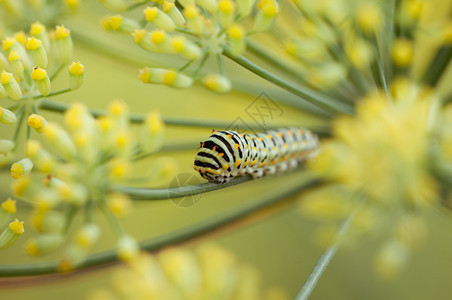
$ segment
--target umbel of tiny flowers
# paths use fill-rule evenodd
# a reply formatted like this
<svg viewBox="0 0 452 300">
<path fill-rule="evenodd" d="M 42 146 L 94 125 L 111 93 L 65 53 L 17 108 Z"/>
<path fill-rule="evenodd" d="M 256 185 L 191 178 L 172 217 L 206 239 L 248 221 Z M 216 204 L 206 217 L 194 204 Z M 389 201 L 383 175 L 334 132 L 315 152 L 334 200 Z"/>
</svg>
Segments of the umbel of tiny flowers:
<svg viewBox="0 0 452 300">
<path fill-rule="evenodd" d="M 154 256 L 142 253 L 114 272 L 112 276 L 112 287 L 104 288 L 93 291 L 89 294 L 88 300 L 115 299 L 140 299 L 144 297 L 148 299 L 218 299 L 218 294 L 223 299 L 274 299 L 282 300 L 289 299 L 284 291 L 276 287 L 265 287 L 261 285 L 259 272 L 253 267 L 247 264 L 237 262 L 232 253 L 213 244 L 202 244 L 194 252 L 180 248 L 173 248 L 167 249 Z"/>
<path fill-rule="evenodd" d="M 64 114 L 65 129 L 56 123 L 47 122 L 38 115 L 31 115 L 28 123 L 41 133 L 50 151 L 38 141 L 30 139 L 27 143 L 27 157 L 12 166 L 13 176 L 17 178 L 12 187 L 14 195 L 31 201 L 35 207 L 32 219 L 33 226 L 40 234 L 27 242 L 26 251 L 31 255 L 36 256 L 52 252 L 66 244 L 60 267 L 60 271 L 69 271 L 81 264 L 99 239 L 101 234 L 96 212 L 100 211 L 108 221 L 117 238 L 118 256 L 125 261 L 131 259 L 140 251 L 137 242 L 123 230 L 117 218 L 131 211 L 131 201 L 126 195 L 116 191 L 117 184 L 126 182 L 131 176 L 132 162 L 137 157 L 157 151 L 162 144 L 163 124 L 157 112 L 152 112 L 142 124 L 139 138 L 135 136 L 129 125 L 128 109 L 124 102 L 117 100 L 110 104 L 107 114 L 96 121 L 84 105 L 77 103 L 72 105 Z M 72 217 L 78 213 L 84 213 L 86 221 L 77 229 L 72 237 L 67 236 L 67 231 L 72 222 Z M 30 178 L 40 175 L 30 173 L 31 166 L 45 176 L 44 185 Z M 167 172 L 163 166 L 160 172 Z"/>
<path fill-rule="evenodd" d="M 424 239 L 426 234 L 426 226 L 421 217 L 423 210 L 427 209 L 439 200 L 439 193 L 441 184 L 432 166 L 439 165 L 437 156 L 432 154 L 439 148 L 445 149 L 452 141 L 439 121 L 448 122 L 448 116 L 439 109 L 440 100 L 432 91 L 423 90 L 414 83 L 407 80 L 400 80 L 393 83 L 389 100 L 382 91 L 370 94 L 358 103 L 355 117 L 341 117 L 333 123 L 333 138 L 324 142 L 317 159 L 309 163 L 310 169 L 329 182 L 328 186 L 310 192 L 300 205 L 302 213 L 328 223 L 344 219 L 351 211 L 358 194 L 365 195 L 368 199 L 363 209 L 359 211 L 351 230 L 355 234 L 386 229 L 390 237 L 377 254 L 375 260 L 376 271 L 384 278 L 394 278 L 407 262 L 410 254 Z M 443 137 L 438 147 L 438 135 Z M 325 226 L 324 234 L 330 228 Z"/>
<path fill-rule="evenodd" d="M 39 132 L 46 120 L 42 117 L 38 117 L 38 108 L 43 98 L 54 96 L 77 89 L 83 84 L 85 71 L 84 66 L 78 62 L 71 65 L 68 70 L 69 75 L 68 88 L 57 91 L 52 90 L 52 82 L 57 76 L 72 60 L 72 41 L 69 30 L 62 25 L 57 27 L 54 31 L 48 33 L 46 27 L 37 21 L 31 25 L 29 36 L 23 33 L 14 37 L 5 37 L 2 42 L 3 49 L 0 53 L 0 98 L 12 100 L 12 109 L 0 108 L 0 122 L 7 124 L 15 124 L 16 128 L 12 137 L 12 144 L 18 144 L 19 132 L 22 125 L 29 117 L 28 124 Z M 9 152 L 2 152 L 3 155 L 9 156 Z M 15 151 L 14 146 L 8 151 Z"/>
<path fill-rule="evenodd" d="M 113 30 L 132 35 L 136 44 L 148 52 L 176 54 L 183 57 L 189 61 L 178 69 L 146 68 L 140 71 L 139 77 L 144 83 L 163 84 L 174 87 L 183 88 L 191 86 L 194 80 L 200 79 L 208 89 L 220 93 L 230 92 L 231 84 L 225 73 L 221 55 L 226 47 L 235 55 L 241 55 L 246 50 L 246 36 L 254 33 L 263 31 L 270 27 L 276 17 L 279 7 L 278 2 L 273 0 L 248 1 L 216 0 L 209 0 L 205 1 L 179 1 L 179 8 L 170 1 L 155 1 L 154 6 L 148 6 L 143 11 L 144 17 L 147 23 L 140 27 L 140 22 L 122 15 L 115 15 L 104 19 L 103 24 L 106 29 Z M 218 73 L 200 74 L 202 68 L 210 56 L 214 57 L 218 65 Z M 122 11 L 126 9 L 125 3 L 121 0 L 105 0 L 101 1 L 107 8 L 117 11 Z M 198 66 L 188 71 L 189 66 L 196 64 Z"/>
</svg>

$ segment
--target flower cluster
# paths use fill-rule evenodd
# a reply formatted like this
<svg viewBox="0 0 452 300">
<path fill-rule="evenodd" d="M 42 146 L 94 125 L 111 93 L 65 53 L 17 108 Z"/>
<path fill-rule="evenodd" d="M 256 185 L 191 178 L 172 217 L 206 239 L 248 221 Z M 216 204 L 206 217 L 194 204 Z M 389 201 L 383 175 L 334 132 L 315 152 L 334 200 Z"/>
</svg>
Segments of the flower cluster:
<svg viewBox="0 0 452 300">
<path fill-rule="evenodd" d="M 433 161 L 439 158 L 431 155 L 437 147 L 436 135 L 443 135 L 436 122 L 446 116 L 439 116 L 439 99 L 429 91 L 419 89 L 414 83 L 400 80 L 391 86 L 391 99 L 387 99 L 384 93 L 371 94 L 356 105 L 356 117 L 341 117 L 333 123 L 334 137 L 324 143 L 318 157 L 310 163 L 310 169 L 331 183 L 327 187 L 312 191 L 302 200 L 301 207 L 303 213 L 315 218 L 323 220 L 327 225 L 322 232 L 327 232 L 332 224 L 346 217 L 353 208 L 357 198 L 362 197 L 368 198 L 365 205 L 358 213 L 352 230 L 357 234 L 378 228 L 390 233 L 390 238 L 377 255 L 376 262 L 377 271 L 385 278 L 394 277 L 407 260 L 410 251 L 417 247 L 426 235 L 426 227 L 421 217 L 424 209 L 439 200 L 439 184 L 436 179 L 437 175 L 432 170 Z M 441 142 L 441 146 L 449 145 L 451 141 L 446 139 Z"/>
<path fill-rule="evenodd" d="M 104 20 L 104 28 L 115 30 L 132 35 L 136 44 L 149 52 L 175 54 L 183 57 L 189 61 L 179 69 L 145 68 L 140 71 L 139 77 L 144 83 L 165 84 L 173 87 L 184 88 L 191 86 L 194 80 L 199 78 L 208 89 L 220 93 L 228 92 L 231 88 L 231 84 L 225 73 L 221 55 L 226 47 L 235 55 L 239 55 L 245 51 L 246 45 L 246 36 L 263 31 L 270 27 L 276 17 L 279 7 L 277 1 L 271 0 L 240 0 L 223 0 L 181 1 L 176 4 L 171 1 L 156 1 L 154 6 L 146 7 L 143 11 L 145 23 L 141 23 L 132 18 L 119 15 L 109 17 Z M 218 63 L 218 73 L 198 74 L 210 56 L 216 58 Z M 116 11 L 123 11 L 129 9 L 123 0 L 103 0 L 102 2 L 106 7 Z M 194 63 L 199 65 L 190 72 L 181 73 Z M 243 25 L 251 23 L 250 27 Z"/>
<path fill-rule="evenodd" d="M 17 196 L 28 200 L 35 208 L 32 218 L 32 224 L 39 233 L 37 237 L 28 241 L 26 251 L 32 255 L 42 255 L 53 251 L 67 243 L 68 231 L 76 214 L 80 212 L 85 213 L 85 221 L 76 231 L 65 251 L 60 267 L 62 271 L 70 270 L 82 263 L 99 238 L 101 233 L 97 221 L 97 210 L 102 211 L 118 238 L 118 256 L 127 261 L 139 251 L 136 241 L 122 230 L 117 218 L 128 213 L 131 208 L 131 201 L 126 195 L 116 191 L 117 184 L 130 178 L 133 160 L 138 155 L 155 152 L 162 143 L 163 125 L 157 112 L 150 113 L 142 125 L 139 137 L 135 137 L 134 132 L 130 127 L 127 106 L 120 100 L 112 102 L 108 108 L 108 114 L 96 120 L 83 104 L 74 104 L 65 112 L 64 119 L 67 130 L 52 122 L 45 123 L 39 130 L 52 151 L 48 151 L 41 143 L 35 140 L 29 140 L 26 145 L 28 157 L 13 165 L 14 172 L 18 178 L 13 184 L 13 192 Z M 36 175 L 28 175 L 32 168 L 44 174 L 44 183 L 31 179 Z M 162 176 L 158 170 L 153 170 L 157 178 Z"/>
<path fill-rule="evenodd" d="M 327 182 L 326 186 L 308 193 L 301 204 L 301 212 L 325 222 L 318 236 L 321 242 L 331 242 L 332 232 L 337 231 L 337 222 L 344 219 L 350 214 L 358 199 L 365 198 L 367 203 L 358 212 L 351 230 L 354 235 L 379 228 L 389 232 L 390 237 L 377 253 L 375 260 L 376 271 L 384 278 L 394 278 L 407 262 L 411 252 L 420 244 L 427 232 L 422 216 L 422 210 L 439 200 L 449 176 L 447 146 L 451 143 L 447 128 L 448 120 L 448 110 L 442 110 L 444 96 L 436 88 L 442 78 L 444 67 L 450 61 L 452 29 L 450 19 L 440 23 L 421 22 L 427 3 L 420 0 L 398 1 L 394 13 L 387 13 L 385 5 L 370 1 L 353 2 L 353 5 L 344 5 L 346 1 L 336 1 L 334 6 L 322 6 L 321 2 L 294 1 L 294 5 L 303 15 L 302 36 L 288 38 L 285 50 L 305 66 L 304 80 L 312 87 L 333 96 L 339 101 L 352 102 L 355 107 L 355 116 L 340 116 L 332 125 L 333 137 L 322 144 L 319 156 L 308 167 Z M 415 44 L 424 37 L 435 47 L 433 57 L 427 65 L 420 68 L 415 60 Z M 431 33 L 427 38 L 425 32 Z"/>
<path fill-rule="evenodd" d="M 429 2 L 421 0 L 410 0 L 398 1 L 394 12 L 384 2 L 372 1 L 311 1 L 295 0 L 292 9 L 297 10 L 301 13 L 298 23 L 301 30 L 298 34 L 286 29 L 285 48 L 287 53 L 293 58 L 293 62 L 300 66 L 296 70 L 306 84 L 344 101 L 355 101 L 375 88 L 385 88 L 392 80 L 402 76 L 411 76 L 414 68 L 419 66 L 413 66 L 416 39 L 421 34 L 432 45 L 450 45 L 452 28 L 450 20 L 442 23 L 421 21 L 423 15 L 427 10 Z M 428 73 L 422 80 L 430 84 L 432 79 Z"/>
<path fill-rule="evenodd" d="M 0 107 L 0 122 L 7 124 L 15 124 L 16 130 L 11 140 L 0 140 L 0 155 L 4 157 L 3 162 L 7 163 L 12 159 L 22 123 L 27 121 L 30 126 L 40 131 L 46 122 L 44 118 L 38 114 L 38 108 L 43 98 L 52 96 L 78 89 L 84 81 L 84 66 L 78 62 L 73 62 L 68 69 L 69 77 L 67 89 L 53 91 L 52 83 L 59 73 L 72 62 L 73 48 L 70 30 L 61 25 L 51 32 L 47 32 L 46 27 L 37 21 L 31 25 L 29 37 L 22 32 L 17 33 L 14 37 L 5 37 L 2 42 L 4 52 L 0 52 L 0 99 L 10 99 L 14 103 L 8 108 Z M 16 169 L 17 165 L 11 169 L 13 177 L 21 176 L 22 169 Z"/>
<path fill-rule="evenodd" d="M 238 263 L 231 253 L 213 244 L 204 244 L 197 249 L 196 253 L 180 248 L 173 248 L 165 250 L 155 256 L 142 254 L 114 273 L 112 281 L 112 290 L 103 289 L 95 291 L 90 294 L 89 300 L 130 299 L 203 299 L 207 300 L 214 299 L 265 299 L 282 300 L 289 299 L 281 289 L 272 287 L 264 289 L 261 285 L 258 271 L 252 266 Z"/>
</svg>

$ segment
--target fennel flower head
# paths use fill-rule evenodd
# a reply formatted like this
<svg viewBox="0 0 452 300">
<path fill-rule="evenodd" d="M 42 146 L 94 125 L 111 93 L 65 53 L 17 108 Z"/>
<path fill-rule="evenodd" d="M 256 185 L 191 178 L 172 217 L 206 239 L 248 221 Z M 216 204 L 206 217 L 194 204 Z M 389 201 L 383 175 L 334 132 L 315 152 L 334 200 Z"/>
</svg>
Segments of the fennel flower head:
<svg viewBox="0 0 452 300">
<path fill-rule="evenodd" d="M 254 267 L 237 262 L 233 254 L 213 244 L 203 244 L 195 252 L 178 248 L 172 248 L 164 250 L 156 255 L 142 254 L 114 272 L 112 277 L 112 289 L 100 289 L 92 292 L 89 296 L 88 300 L 119 299 L 194 299 L 246 299 L 251 300 L 255 299 L 282 300 L 289 299 L 283 291 L 276 287 L 265 288 L 261 285 L 259 273 Z"/>
<path fill-rule="evenodd" d="M 160 53 L 173 54 L 184 58 L 186 62 L 178 69 L 154 68 L 146 67 L 140 71 L 139 77 L 144 83 L 163 84 L 178 88 L 186 88 L 191 86 L 194 80 L 199 79 L 208 89 L 220 93 L 231 91 L 231 83 L 225 72 L 221 54 L 226 51 L 236 56 L 242 54 L 246 49 L 246 40 L 247 36 L 267 30 L 273 23 L 279 10 L 278 2 L 273 0 L 241 0 L 237 1 L 229 0 L 207 0 L 195 1 L 191 0 L 174 2 L 160 0 L 148 3 L 150 6 L 143 9 L 144 18 L 147 22 L 140 22 L 134 17 L 129 17 L 125 15 L 116 15 L 108 17 L 103 20 L 103 26 L 109 30 L 113 30 L 132 35 L 136 44 L 145 50 L 154 53 Z M 105 7 L 118 12 L 128 10 L 124 0 L 101 0 Z M 209 57 L 215 58 L 218 68 L 218 72 L 200 73 Z"/>
<path fill-rule="evenodd" d="M 373 231 L 382 230 L 389 232 L 387 240 L 375 254 L 375 267 L 378 274 L 387 279 L 394 278 L 407 263 L 412 250 L 419 246 L 425 238 L 427 231 L 423 213 L 431 207 L 446 201 L 440 200 L 450 183 L 450 107 L 447 103 L 444 89 L 439 88 L 451 51 L 451 30 L 450 19 L 434 22 L 425 17 L 428 5 L 426 1 L 411 0 L 399 2 L 392 12 L 386 2 L 361 1 L 343 7 L 344 1 L 337 1 L 335 10 L 318 10 L 322 5 L 307 1 L 294 1 L 295 5 L 308 16 L 302 22 L 306 25 L 301 36 L 290 38 L 286 43 L 286 49 L 290 54 L 317 71 L 306 75 L 307 82 L 318 89 L 337 95 L 337 100 L 345 95 L 354 106 L 354 114 L 337 117 L 332 123 L 332 136 L 323 141 L 317 158 L 308 163 L 308 169 L 324 180 L 324 186 L 305 194 L 300 204 L 303 213 L 324 223 L 317 236 L 321 243 L 330 243 L 338 222 L 347 218 L 356 206 L 359 198 L 363 204 L 356 214 L 349 237 Z M 417 54 L 425 51 L 420 43 L 424 39 L 429 41 L 433 54 L 426 63 L 425 57 Z M 347 92 L 347 85 L 353 86 L 354 92 Z M 335 56 L 342 51 L 338 46 L 344 50 L 343 57 Z"/>
<path fill-rule="evenodd" d="M 63 25 L 58 26 L 49 32 L 47 28 L 39 22 L 31 24 L 28 34 L 21 31 L 9 36 L 5 36 L 2 40 L 2 48 L 0 52 L 0 99 L 10 102 L 7 107 L 0 106 L 0 122 L 11 126 L 12 140 L 0 140 L 0 164 L 10 163 L 16 156 L 23 154 L 15 147 L 21 143 L 19 132 L 24 123 L 28 123 L 30 127 L 40 133 L 43 129 L 47 122 L 38 112 L 44 97 L 50 97 L 76 90 L 83 84 L 85 75 L 84 66 L 79 62 L 73 62 L 73 44 L 70 30 Z M 26 160 L 22 160 L 13 165 L 11 172 L 12 176 L 16 178 L 27 174 L 31 169 L 31 164 Z M 67 80 L 67 88 L 56 91 L 54 81 L 64 69 L 69 73 L 69 80 Z"/>
<path fill-rule="evenodd" d="M 131 201 L 127 196 L 116 189 L 118 184 L 139 179 L 133 177 L 133 159 L 139 155 L 154 153 L 161 146 L 163 135 L 163 124 L 157 112 L 150 113 L 145 119 L 139 131 L 135 133 L 129 126 L 129 116 L 126 104 L 119 100 L 111 102 L 106 115 L 96 120 L 84 105 L 79 103 L 72 104 L 64 114 L 65 128 L 55 123 L 48 122 L 41 132 L 48 148 L 35 140 L 28 140 L 27 145 L 27 158 L 34 170 L 41 172 L 44 176 L 44 183 L 31 179 L 40 175 L 34 174 L 20 177 L 13 182 L 13 191 L 16 195 L 30 200 L 35 209 L 32 219 L 32 224 L 39 233 L 36 238 L 29 241 L 26 247 L 27 252 L 34 256 L 45 254 L 63 247 L 74 215 L 81 213 L 85 215 L 85 222 L 79 227 L 66 248 L 60 267 L 62 271 L 70 270 L 82 263 L 100 237 L 100 228 L 97 224 L 98 211 L 105 215 L 118 239 L 118 256 L 126 261 L 138 253 L 139 248 L 134 239 L 124 233 L 117 219 L 131 210 Z M 174 170 L 174 164 L 167 160 L 165 164 L 159 163 L 151 168 L 152 172 L 147 179 L 166 177 L 169 168 Z"/>
</svg>

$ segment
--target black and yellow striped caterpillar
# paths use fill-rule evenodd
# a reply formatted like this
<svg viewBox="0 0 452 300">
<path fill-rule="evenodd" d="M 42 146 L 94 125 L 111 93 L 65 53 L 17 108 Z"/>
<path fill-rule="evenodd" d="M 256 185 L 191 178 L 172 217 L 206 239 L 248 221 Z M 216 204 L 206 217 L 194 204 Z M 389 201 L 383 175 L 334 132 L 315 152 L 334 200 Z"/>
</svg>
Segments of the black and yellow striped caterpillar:
<svg viewBox="0 0 452 300">
<path fill-rule="evenodd" d="M 224 131 L 214 131 L 206 140 L 201 143 L 194 161 L 194 169 L 198 171 L 202 177 L 212 182 L 219 183 L 224 183 L 234 177 L 248 174 L 252 175 L 254 179 L 260 178 L 264 175 L 270 175 L 282 171 L 296 167 L 298 163 L 308 158 L 315 156 L 318 146 L 318 137 L 309 130 L 302 128 L 281 128 L 283 129 L 271 130 L 261 133 L 249 135 L 228 130 Z"/>
</svg>

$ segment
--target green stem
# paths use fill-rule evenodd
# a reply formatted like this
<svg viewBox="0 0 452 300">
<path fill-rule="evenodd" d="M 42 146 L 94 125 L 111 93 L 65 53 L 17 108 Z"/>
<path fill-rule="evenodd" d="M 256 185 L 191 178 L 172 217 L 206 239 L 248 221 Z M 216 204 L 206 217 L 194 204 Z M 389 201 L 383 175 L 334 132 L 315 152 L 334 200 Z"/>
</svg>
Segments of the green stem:
<svg viewBox="0 0 452 300">
<path fill-rule="evenodd" d="M 228 182 L 223 184 L 210 183 L 210 182 L 193 185 L 170 188 L 141 188 L 125 186 L 116 186 L 115 189 L 117 191 L 126 194 L 135 199 L 140 200 L 156 200 L 171 199 L 195 195 L 208 192 L 225 188 L 253 180 L 250 176 L 244 176 L 242 177 L 237 177 L 232 179 Z"/>
<path fill-rule="evenodd" d="M 252 53 L 256 55 L 260 58 L 270 63 L 274 66 L 300 80 L 304 85 L 307 82 L 303 78 L 304 75 L 300 71 L 293 67 L 294 63 L 289 62 L 282 59 L 274 55 L 269 51 L 266 50 L 264 46 L 262 46 L 255 42 L 247 39 L 247 49 Z"/>
<path fill-rule="evenodd" d="M 192 77 L 195 78 L 197 77 L 195 76 L 197 76 L 199 72 L 205 64 L 210 55 L 210 53 L 205 53 L 201 61 L 195 71 L 192 73 Z"/>
<path fill-rule="evenodd" d="M 33 99 L 40 99 L 46 97 L 50 97 L 66 93 L 72 91 L 70 88 L 67 88 L 56 92 L 50 93 L 51 94 L 45 96 L 43 95 L 34 96 Z"/>
<path fill-rule="evenodd" d="M 222 55 L 220 54 L 217 55 L 217 60 L 219 71 L 222 76 L 226 76 L 225 68 L 224 63 L 222 57 Z"/>
<path fill-rule="evenodd" d="M 66 65 L 62 64 L 61 64 L 55 72 L 49 79 L 51 80 L 49 81 L 53 81 L 58 75 L 64 67 Z"/>
<path fill-rule="evenodd" d="M 300 97 L 316 106 L 333 113 L 342 113 L 351 115 L 353 112 L 353 106 L 346 104 L 327 96 L 318 93 L 308 88 L 295 85 L 264 69 L 242 56 L 234 56 L 229 49 L 225 46 L 223 54 L 227 57 L 250 71 L 276 85 Z"/>
<path fill-rule="evenodd" d="M 320 278 L 332 259 L 336 253 L 349 227 L 357 213 L 360 208 L 364 202 L 364 198 L 358 200 L 359 201 L 347 219 L 341 225 L 335 239 L 334 243 L 324 251 L 315 266 L 305 283 L 297 295 L 294 300 L 307 300 L 314 289 Z"/>
<path fill-rule="evenodd" d="M 19 117 L 19 119 L 16 125 L 15 131 L 13 136 L 13 140 L 15 144 L 14 149 L 17 145 L 17 140 L 22 127 L 22 125 L 25 115 L 25 105 L 21 106 L 23 107 L 20 107 L 16 114 L 17 117 Z"/>
<path fill-rule="evenodd" d="M 439 48 L 434 57 L 428 68 L 424 74 L 423 80 L 426 84 L 434 87 L 436 85 L 447 68 L 452 58 L 452 45 L 444 45 Z"/>
<path fill-rule="evenodd" d="M 188 126 L 215 129 L 229 128 L 233 121 L 228 120 L 224 121 L 211 119 L 201 119 L 178 117 L 162 117 L 163 122 L 167 125 L 174 126 Z M 50 111 L 63 113 L 70 108 L 68 104 L 58 102 L 47 99 L 43 99 L 39 105 L 39 109 Z M 143 123 L 147 116 L 146 114 L 132 113 L 130 116 L 130 121 L 133 123 Z M 96 109 L 88 109 L 94 117 L 104 116 L 108 113 L 104 110 Z M 262 126 L 259 124 L 250 123 L 245 125 L 247 126 L 239 129 L 262 130 Z M 286 127 L 289 125 L 285 124 L 274 124 L 267 127 L 268 129 Z"/>
<path fill-rule="evenodd" d="M 319 180 L 311 179 L 301 183 L 296 184 L 292 187 L 287 189 L 276 189 L 271 192 L 257 198 L 253 201 L 249 201 L 199 222 L 180 228 L 164 235 L 147 240 L 140 243 L 141 249 L 149 251 L 155 251 L 171 245 L 187 241 L 220 228 L 238 220 L 242 219 L 251 214 L 296 194 L 301 191 L 311 188 L 319 184 Z M 59 261 L 50 261 L 30 264 L 14 265 L 0 265 L 0 277 L 26 276 L 46 274 L 57 273 Z M 110 250 L 88 256 L 87 260 L 81 265 L 80 269 L 96 266 L 112 262 L 116 260 L 116 251 Z"/>
<path fill-rule="evenodd" d="M 125 232 L 118 220 L 114 215 L 105 202 L 105 200 L 103 200 L 100 204 L 101 209 L 105 217 L 117 238 L 124 236 Z"/>
</svg>

